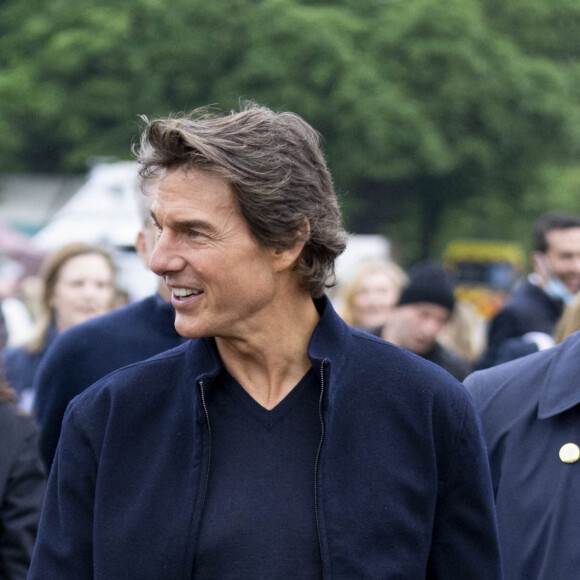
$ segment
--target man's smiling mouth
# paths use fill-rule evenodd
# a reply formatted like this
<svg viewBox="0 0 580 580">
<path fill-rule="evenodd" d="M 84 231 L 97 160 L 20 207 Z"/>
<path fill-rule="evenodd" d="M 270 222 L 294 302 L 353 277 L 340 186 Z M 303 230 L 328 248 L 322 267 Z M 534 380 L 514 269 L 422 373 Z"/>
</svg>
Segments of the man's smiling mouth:
<svg viewBox="0 0 580 580">
<path fill-rule="evenodd" d="M 194 295 L 198 295 L 204 292 L 201 290 L 192 289 L 188 288 L 172 288 L 172 294 L 177 298 L 185 298 Z"/>
</svg>

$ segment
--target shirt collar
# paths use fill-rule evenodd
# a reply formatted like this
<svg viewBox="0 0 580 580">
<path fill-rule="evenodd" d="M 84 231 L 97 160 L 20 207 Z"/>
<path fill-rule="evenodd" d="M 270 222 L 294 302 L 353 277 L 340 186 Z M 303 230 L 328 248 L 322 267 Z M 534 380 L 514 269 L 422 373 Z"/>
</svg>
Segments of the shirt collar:
<svg viewBox="0 0 580 580">
<path fill-rule="evenodd" d="M 560 346 L 555 347 L 556 353 L 550 364 L 539 399 L 538 418 L 545 419 L 564 412 L 580 403 L 580 331 L 567 338 Z"/>
</svg>

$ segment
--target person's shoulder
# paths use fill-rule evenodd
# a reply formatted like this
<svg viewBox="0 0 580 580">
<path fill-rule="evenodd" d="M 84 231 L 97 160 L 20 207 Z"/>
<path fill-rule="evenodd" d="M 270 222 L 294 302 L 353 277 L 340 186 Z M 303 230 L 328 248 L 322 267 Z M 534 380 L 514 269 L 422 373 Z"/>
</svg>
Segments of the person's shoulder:
<svg viewBox="0 0 580 580">
<path fill-rule="evenodd" d="M 35 353 L 29 352 L 27 348 L 22 345 L 17 347 L 10 347 L 3 350 L 2 355 L 2 363 L 4 366 L 6 380 L 8 380 L 10 386 L 18 391 L 26 381 L 23 377 L 28 377 L 32 369 L 36 367 L 44 354 L 43 352 Z"/>
<path fill-rule="evenodd" d="M 454 437 L 476 414 L 474 406 L 464 386 L 448 372 L 438 365 L 387 341 L 353 330 L 350 334 L 351 339 L 345 350 L 344 363 L 332 372 L 329 390 L 330 403 L 335 403 L 337 409 L 349 409 L 353 416 L 364 416 L 371 422 L 398 424 L 401 416 L 409 429 L 425 430 L 443 437 Z"/>
<path fill-rule="evenodd" d="M 16 361 L 25 359 L 30 355 L 24 346 L 13 346 L 11 347 L 7 347 L 2 350 L 2 359 L 5 364 L 10 364 Z"/>
<path fill-rule="evenodd" d="M 526 402 L 533 400 L 537 402 L 538 392 L 542 385 L 553 361 L 558 355 L 562 347 L 557 346 L 528 355 L 523 357 L 472 373 L 465 379 L 464 384 L 480 411 L 490 405 L 501 407 L 513 401 L 517 405 L 519 399 L 522 405 Z"/>
<path fill-rule="evenodd" d="M 100 331 L 103 329 L 122 328 L 125 323 L 141 318 L 144 314 L 153 309 L 155 305 L 154 297 L 152 296 L 120 307 L 102 315 L 91 319 L 80 324 L 73 326 L 68 330 L 75 332 L 72 334 L 78 334 L 84 332 L 91 332 Z"/>
<path fill-rule="evenodd" d="M 154 398 L 163 397 L 167 391 L 178 388 L 186 381 L 195 379 L 195 369 L 189 360 L 192 355 L 188 351 L 196 347 L 192 344 L 199 341 L 188 341 L 174 348 L 155 355 L 150 358 L 133 363 L 113 371 L 97 381 L 74 398 L 70 405 L 88 410 L 100 400 L 131 400 L 136 401 L 150 396 Z"/>
<path fill-rule="evenodd" d="M 430 398 L 434 396 L 450 397 L 464 399 L 465 391 L 461 383 L 440 366 L 421 357 L 409 351 L 377 337 L 355 329 L 351 329 L 351 345 L 347 353 L 347 366 L 351 368 L 353 372 L 358 372 L 378 383 L 384 390 L 398 392 L 398 396 Z"/>
<path fill-rule="evenodd" d="M 545 293 L 543 289 L 528 280 L 526 280 L 513 294 L 504 309 L 505 312 L 511 313 L 526 314 L 531 312 L 533 315 L 535 309 L 553 308 L 553 300 Z"/>
<path fill-rule="evenodd" d="M 133 335 L 137 332 L 134 325 L 137 322 L 147 322 L 145 315 L 150 308 L 151 300 L 148 298 L 129 304 L 102 315 L 73 326 L 63 332 L 59 333 L 51 346 L 51 352 L 60 351 L 70 351 L 74 352 L 84 350 L 88 344 L 93 346 L 98 345 L 98 341 L 108 339 L 113 336 L 118 337 L 129 333 Z"/>
</svg>

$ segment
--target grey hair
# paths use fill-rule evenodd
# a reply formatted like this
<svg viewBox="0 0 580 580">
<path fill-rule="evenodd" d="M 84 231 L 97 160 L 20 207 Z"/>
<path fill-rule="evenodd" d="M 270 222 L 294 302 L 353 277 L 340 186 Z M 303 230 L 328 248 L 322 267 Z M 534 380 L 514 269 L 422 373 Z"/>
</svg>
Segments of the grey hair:
<svg viewBox="0 0 580 580">
<path fill-rule="evenodd" d="M 276 113 L 265 107 L 249 102 L 242 105 L 241 109 L 224 115 L 214 114 L 209 107 L 203 107 L 182 118 L 164 118 L 146 122 L 139 146 L 134 152 L 140 165 L 140 175 L 144 183 L 159 176 L 167 169 L 202 170 L 219 176 L 234 188 L 241 214 L 255 239 L 264 246 L 282 250 L 292 248 L 298 240 L 306 243 L 295 266 L 301 277 L 303 288 L 316 298 L 335 283 L 334 261 L 345 249 L 347 235 L 341 224 L 341 214 L 331 175 L 320 145 L 320 135 L 298 115 L 290 112 Z M 306 222 L 310 227 L 309 235 L 303 235 Z"/>
</svg>

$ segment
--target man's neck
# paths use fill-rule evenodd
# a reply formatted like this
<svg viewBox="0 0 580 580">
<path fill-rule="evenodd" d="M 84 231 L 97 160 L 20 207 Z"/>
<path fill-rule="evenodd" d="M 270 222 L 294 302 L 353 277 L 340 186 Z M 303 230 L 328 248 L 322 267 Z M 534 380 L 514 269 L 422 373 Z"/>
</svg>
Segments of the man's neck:
<svg viewBox="0 0 580 580">
<path fill-rule="evenodd" d="M 271 316 L 269 322 L 256 331 L 236 339 L 216 338 L 216 343 L 223 363 L 227 370 L 258 403 L 267 409 L 272 409 L 288 394 L 307 372 L 311 365 L 307 352 L 308 344 L 319 319 L 319 315 L 310 296 L 301 295 L 299 299 L 288 302 Z"/>
</svg>

